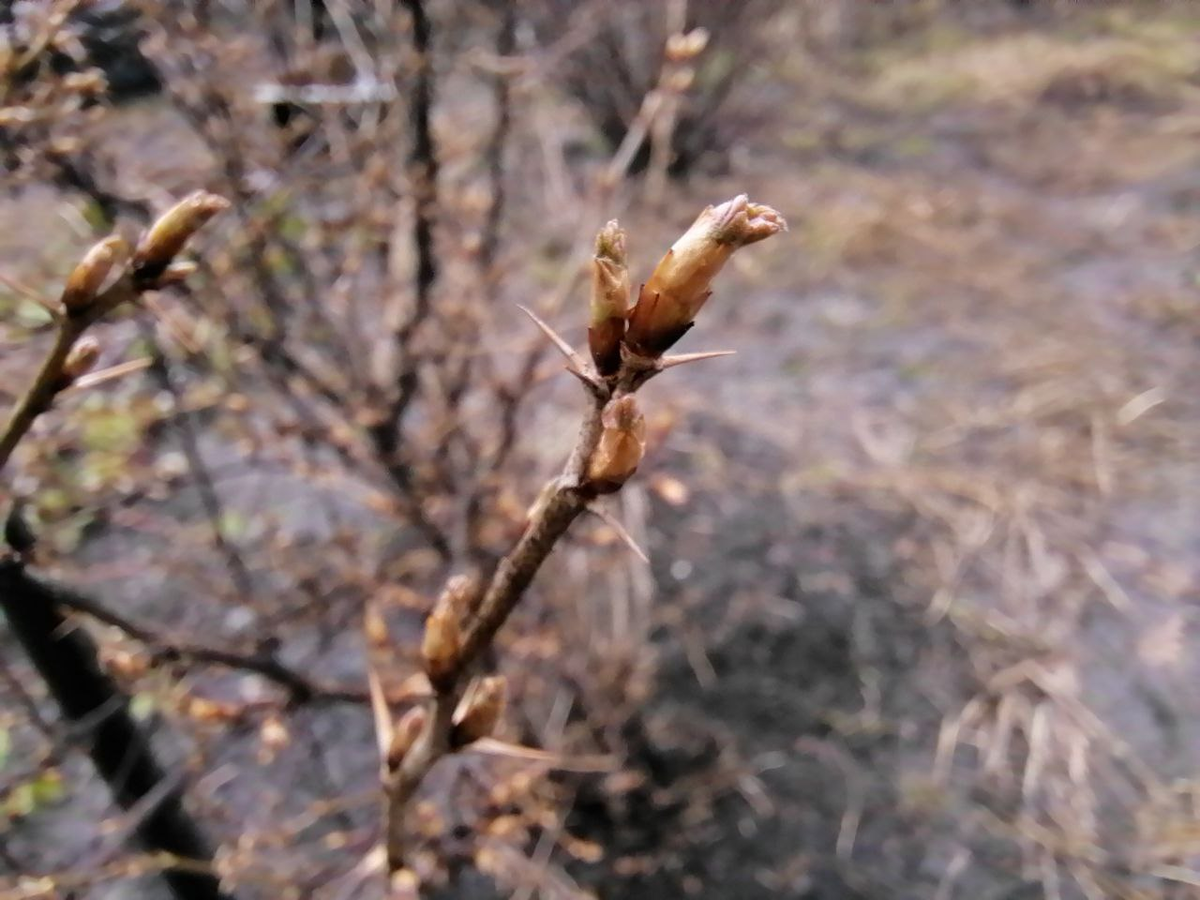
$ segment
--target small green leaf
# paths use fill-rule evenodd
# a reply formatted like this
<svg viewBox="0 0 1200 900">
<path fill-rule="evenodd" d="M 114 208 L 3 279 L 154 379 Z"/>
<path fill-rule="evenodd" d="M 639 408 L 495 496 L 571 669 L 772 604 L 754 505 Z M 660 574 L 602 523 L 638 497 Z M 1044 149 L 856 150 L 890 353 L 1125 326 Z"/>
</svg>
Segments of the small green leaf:
<svg viewBox="0 0 1200 900">
<path fill-rule="evenodd" d="M 90 227 L 98 233 L 110 230 L 114 224 L 111 219 L 107 216 L 99 203 L 93 201 L 85 204 L 80 211 L 83 218 Z"/>
<path fill-rule="evenodd" d="M 65 792 L 61 773 L 56 769 L 52 768 L 44 771 L 31 783 L 34 802 L 37 807 L 54 803 L 62 799 Z"/>
<path fill-rule="evenodd" d="M 35 807 L 35 799 L 31 783 L 27 782 L 18 785 L 12 789 L 3 808 L 5 816 L 17 818 L 30 815 Z"/>
<path fill-rule="evenodd" d="M 52 320 L 49 311 L 39 303 L 33 300 L 25 299 L 18 303 L 15 317 L 20 326 L 27 328 L 37 328 L 49 324 Z"/>
<path fill-rule="evenodd" d="M 130 711 L 132 716 L 139 721 L 144 721 L 152 715 L 156 707 L 156 702 L 153 696 L 148 693 L 137 693 L 132 698 L 130 704 Z"/>
<path fill-rule="evenodd" d="M 248 525 L 246 518 L 238 512 L 233 510 L 225 510 L 220 517 L 219 529 L 222 535 L 231 540 L 236 540 L 245 535 Z"/>
</svg>

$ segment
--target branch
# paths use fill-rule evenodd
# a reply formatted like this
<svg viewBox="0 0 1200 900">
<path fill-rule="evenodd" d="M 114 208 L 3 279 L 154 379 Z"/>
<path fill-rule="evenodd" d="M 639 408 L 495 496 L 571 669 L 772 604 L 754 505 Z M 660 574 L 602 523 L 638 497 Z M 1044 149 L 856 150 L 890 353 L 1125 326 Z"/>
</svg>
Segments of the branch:
<svg viewBox="0 0 1200 900">
<path fill-rule="evenodd" d="M 275 683 L 287 691 L 291 702 L 297 704 L 313 702 L 362 704 L 370 701 L 367 690 L 325 684 L 283 663 L 270 653 L 258 652 L 245 653 L 192 641 L 179 641 L 119 614 L 98 601 L 70 587 L 26 574 L 24 578 L 57 606 L 87 615 L 122 632 L 132 639 L 146 646 L 157 660 L 221 666 L 232 669 L 253 672 Z M 388 698 L 394 702 L 401 698 Z"/>
<path fill-rule="evenodd" d="M 179 900 L 217 900 L 230 897 L 219 889 L 219 879 L 210 872 L 214 857 L 212 845 L 183 805 L 182 789 L 164 770 L 154 752 L 148 735 L 130 715 L 129 699 L 100 667 L 95 644 L 83 629 L 73 628 L 59 610 L 55 593 L 27 575 L 19 561 L 0 561 L 0 603 L 14 632 L 47 685 L 66 718 L 75 724 L 88 723 L 91 737 L 87 750 L 96 768 L 123 810 L 143 810 L 135 829 L 146 848 L 179 858 L 180 865 L 165 868 L 164 877 Z"/>
<path fill-rule="evenodd" d="M 129 713 L 129 700 L 100 666 L 95 644 L 83 629 L 71 628 L 50 591 L 26 575 L 21 559 L 0 560 L 0 604 L 16 637 L 36 667 L 68 720 L 91 731 L 90 757 L 121 808 L 140 810 L 136 831 L 147 846 L 172 858 L 162 874 L 179 900 L 215 900 L 226 897 L 212 868 L 214 856 L 211 844 L 184 808 L 180 785 L 163 786 L 168 777 L 154 754 L 149 738 Z M 150 226 L 131 253 L 126 241 L 114 236 L 95 244 L 73 270 L 52 313 L 58 327 L 52 348 L 0 434 L 0 471 L 6 465 L 19 442 L 59 395 L 95 365 L 100 345 L 85 333 L 90 326 L 121 305 L 133 302 L 144 292 L 182 280 L 195 266 L 174 261 L 188 241 L 211 217 L 229 205 L 223 198 L 201 191 L 184 198 Z"/>
<path fill-rule="evenodd" d="M 618 491 L 637 468 L 644 452 L 645 422 L 633 396 L 640 387 L 668 367 L 711 357 L 715 354 L 694 354 L 672 360 L 662 354 L 690 329 L 696 314 L 708 299 L 710 282 L 736 249 L 782 231 L 787 225 L 777 212 L 742 195 L 717 207 L 708 207 L 661 260 L 630 309 L 630 280 L 626 266 L 625 235 L 614 220 L 599 233 L 594 260 L 589 327 L 590 364 L 533 314 L 534 321 L 572 362 L 572 372 L 582 381 L 590 404 L 562 474 L 547 483 L 530 512 L 525 531 L 510 552 L 500 560 L 482 592 L 461 576 L 450 579 L 426 621 L 422 646 L 425 670 L 434 692 L 427 709 L 411 709 L 399 723 L 386 723 L 387 734 L 381 732 L 386 824 L 385 849 L 392 884 L 410 886 L 415 878 L 405 865 L 406 812 L 412 797 L 438 760 L 489 734 L 498 716 L 494 702 L 485 709 L 481 691 L 467 691 L 472 673 L 557 543 L 599 495 Z M 387 711 L 376 702 L 377 719 Z"/>
<path fill-rule="evenodd" d="M 38 417 L 49 409 L 58 393 L 64 390 L 94 362 L 95 348 L 88 359 L 72 360 L 72 350 L 90 326 L 121 305 L 135 301 L 140 294 L 166 284 L 178 282 L 190 268 L 173 269 L 174 260 L 190 238 L 214 215 L 229 205 L 223 198 L 201 191 L 190 195 L 163 214 L 141 238 L 131 260 L 124 259 L 130 249 L 121 238 L 111 237 L 95 245 L 74 269 L 66 283 L 55 314 L 58 326 L 54 343 L 33 381 L 18 403 L 0 435 L 0 472 L 4 468 L 17 445 Z M 119 274 L 106 286 L 114 272 Z"/>
<path fill-rule="evenodd" d="M 432 26 L 424 0 L 402 0 L 412 19 L 413 47 L 416 54 L 415 82 L 412 86 L 409 119 L 414 141 L 409 156 L 409 175 L 414 197 L 413 241 L 417 262 L 414 305 L 411 315 L 396 329 L 395 342 L 404 358 L 387 419 L 391 431 L 379 442 L 386 461 L 393 456 L 399 444 L 402 419 L 417 390 L 420 355 L 413 352 L 414 338 L 432 311 L 432 293 L 438 274 L 434 241 L 434 228 L 437 208 L 439 164 L 433 136 L 432 113 L 434 98 L 434 75 L 432 65 Z"/>
<path fill-rule="evenodd" d="M 386 846 L 389 869 L 393 874 L 404 870 L 405 816 L 409 800 L 437 761 L 457 748 L 451 742 L 454 714 L 462 695 L 464 677 L 507 619 L 551 551 L 575 519 L 585 511 L 592 495 L 582 482 L 586 464 L 599 439 L 604 398 L 597 398 L 586 416 L 563 476 L 548 484 L 525 531 L 513 550 L 500 561 L 474 616 L 464 634 L 454 670 L 435 682 L 432 708 L 426 727 L 399 760 L 389 759 L 384 766 L 396 764 L 384 772 L 387 823 Z"/>
</svg>

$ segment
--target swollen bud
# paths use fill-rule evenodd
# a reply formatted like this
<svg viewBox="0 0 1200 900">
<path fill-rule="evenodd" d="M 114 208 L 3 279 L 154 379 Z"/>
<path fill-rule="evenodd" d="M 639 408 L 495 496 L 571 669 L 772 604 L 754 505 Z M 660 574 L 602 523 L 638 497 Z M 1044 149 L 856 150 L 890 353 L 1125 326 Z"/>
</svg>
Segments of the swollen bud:
<svg viewBox="0 0 1200 900">
<path fill-rule="evenodd" d="M 506 679 L 502 676 L 488 676 L 479 681 L 456 713 L 451 741 L 453 746 L 460 747 L 492 735 L 503 714 L 507 700 L 507 688 Z"/>
<path fill-rule="evenodd" d="M 84 336 L 77 341 L 70 351 L 63 365 L 62 372 L 64 380 L 68 383 L 72 382 L 92 369 L 99 358 L 101 348 L 99 343 L 94 337 Z"/>
<path fill-rule="evenodd" d="M 68 312 L 79 312 L 90 306 L 105 283 L 114 267 L 128 252 L 128 245 L 121 237 L 113 235 L 92 246 L 69 276 L 61 296 L 61 302 Z"/>
<path fill-rule="evenodd" d="M 630 296 L 630 281 L 626 263 L 625 237 L 616 220 L 611 220 L 597 236 L 595 254 L 592 261 L 592 287 L 588 333 L 589 348 L 599 374 L 610 375 L 616 373 L 620 363 L 620 343 L 624 335 Z"/>
<path fill-rule="evenodd" d="M 398 768 L 425 726 L 429 715 L 423 707 L 414 707 L 407 712 L 395 726 L 387 751 L 385 763 L 388 770 L 393 771 Z"/>
<path fill-rule="evenodd" d="M 636 470 L 641 461 L 645 447 L 645 423 L 644 418 L 632 395 L 626 395 L 610 403 L 602 413 L 602 432 L 588 467 L 587 478 L 592 487 L 600 493 L 610 493 L 620 488 Z"/>
<path fill-rule="evenodd" d="M 716 207 L 707 207 L 684 235 L 679 238 L 659 263 L 639 294 L 639 299 L 630 316 L 626 345 L 637 355 L 657 358 L 689 330 L 697 314 L 711 294 L 710 284 L 737 248 L 760 241 L 786 229 L 786 222 L 774 208 L 752 202 L 743 194 Z"/>
<path fill-rule="evenodd" d="M 435 688 L 445 686 L 453 676 L 456 669 L 462 640 L 460 611 L 456 607 L 455 597 L 444 592 L 435 605 L 425 624 L 422 648 L 426 673 Z"/>
<path fill-rule="evenodd" d="M 203 191 L 196 191 L 179 202 L 159 218 L 143 236 L 136 249 L 133 261 L 135 272 L 142 281 L 151 281 L 159 277 L 193 235 L 217 213 L 229 207 L 230 203 L 223 197 Z"/>
</svg>

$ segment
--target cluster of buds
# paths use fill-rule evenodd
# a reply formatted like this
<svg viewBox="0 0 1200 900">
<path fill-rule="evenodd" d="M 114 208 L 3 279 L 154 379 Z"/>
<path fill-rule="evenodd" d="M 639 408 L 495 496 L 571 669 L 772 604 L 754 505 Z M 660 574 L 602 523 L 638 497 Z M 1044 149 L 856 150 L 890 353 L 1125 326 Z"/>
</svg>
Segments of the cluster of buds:
<svg viewBox="0 0 1200 900">
<path fill-rule="evenodd" d="M 661 260 L 640 290 L 636 304 L 629 309 L 630 281 L 626 265 L 625 236 L 615 221 L 608 223 L 598 236 L 593 268 L 589 347 L 597 372 L 604 378 L 616 374 L 624 351 L 646 359 L 656 360 L 688 331 L 711 293 L 710 284 L 736 250 L 774 235 L 787 227 L 784 219 L 774 208 L 751 201 L 743 194 L 719 205 L 706 208 Z"/>
<path fill-rule="evenodd" d="M 664 49 L 664 55 L 668 64 L 663 74 L 662 87 L 673 95 L 682 95 L 691 88 L 695 80 L 695 60 L 709 44 L 709 32 L 701 27 L 686 33 L 675 33 L 668 36 Z"/>
<path fill-rule="evenodd" d="M 93 245 L 68 276 L 59 301 L 67 316 L 83 316 L 96 310 L 96 300 L 125 272 L 126 262 L 130 263 L 133 285 L 137 290 L 156 289 L 181 282 L 197 270 L 193 262 L 175 259 L 190 239 L 215 215 L 230 205 L 224 197 L 198 190 L 180 201 L 156 220 L 141 238 L 133 251 L 122 237 L 113 235 Z"/>
<path fill-rule="evenodd" d="M 598 234 L 593 261 L 588 343 L 596 376 L 608 386 L 610 399 L 601 413 L 601 431 L 584 473 L 589 487 L 597 493 L 616 492 L 637 469 L 645 449 L 645 422 L 632 393 L 645 380 L 639 377 L 680 363 L 721 355 L 725 352 L 698 354 L 661 358 L 689 329 L 711 294 L 710 284 L 736 250 L 786 230 L 786 222 L 776 210 L 740 195 L 720 205 L 706 208 L 659 262 L 639 292 L 637 302 L 630 308 L 630 279 L 627 267 L 625 232 L 612 220 Z M 535 318 L 572 361 L 572 369 L 579 376 L 582 363 L 562 341 Z M 594 389 L 602 390 L 600 382 L 593 382 Z M 702 47 L 702 35 L 693 42 Z"/>
</svg>

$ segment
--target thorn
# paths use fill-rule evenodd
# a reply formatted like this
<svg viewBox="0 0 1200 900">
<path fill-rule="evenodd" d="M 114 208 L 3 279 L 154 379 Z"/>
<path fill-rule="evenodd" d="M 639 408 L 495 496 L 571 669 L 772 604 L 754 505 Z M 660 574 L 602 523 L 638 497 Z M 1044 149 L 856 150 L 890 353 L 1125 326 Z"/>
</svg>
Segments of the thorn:
<svg viewBox="0 0 1200 900">
<path fill-rule="evenodd" d="M 604 386 L 589 374 L 580 370 L 569 364 L 565 367 L 567 372 L 579 379 L 588 391 L 595 396 L 600 397 L 604 396 Z"/>
<path fill-rule="evenodd" d="M 73 381 L 70 387 L 62 393 L 66 394 L 92 387 L 107 381 L 148 368 L 153 364 L 153 359 L 148 357 L 129 361 L 94 372 L 83 375 Z"/>
<path fill-rule="evenodd" d="M 367 674 L 370 697 L 378 748 L 380 756 L 381 766 L 386 766 L 388 752 L 393 739 L 394 725 L 384 689 L 376 668 L 368 662 L 367 667 Z"/>
<path fill-rule="evenodd" d="M 616 532 L 618 536 L 647 566 L 651 562 L 646 554 L 624 526 L 611 512 L 596 504 L 588 505 L 588 510 L 610 526 Z"/>
<path fill-rule="evenodd" d="M 585 772 L 603 772 L 612 771 L 618 767 L 617 760 L 613 756 L 595 755 L 581 755 L 573 756 L 560 754 L 486 737 L 472 743 L 463 749 L 472 752 L 544 763 L 553 768 L 566 771 Z"/>
<path fill-rule="evenodd" d="M 572 365 L 568 369 L 575 368 L 580 374 L 586 370 L 586 364 L 582 356 L 576 352 L 573 348 L 546 323 L 532 311 L 521 304 L 517 304 L 518 308 L 522 310 L 553 343 Z"/>
<path fill-rule="evenodd" d="M 57 301 L 48 298 L 24 284 L 0 273 L 0 283 L 16 294 L 22 295 L 38 304 L 49 314 L 54 323 L 60 323 L 65 317 L 63 308 Z"/>
<path fill-rule="evenodd" d="M 665 369 L 689 363 L 733 355 L 738 351 L 731 350 L 723 350 L 721 351 L 713 351 L 667 356 L 662 357 L 660 365 L 662 369 Z"/>
</svg>

